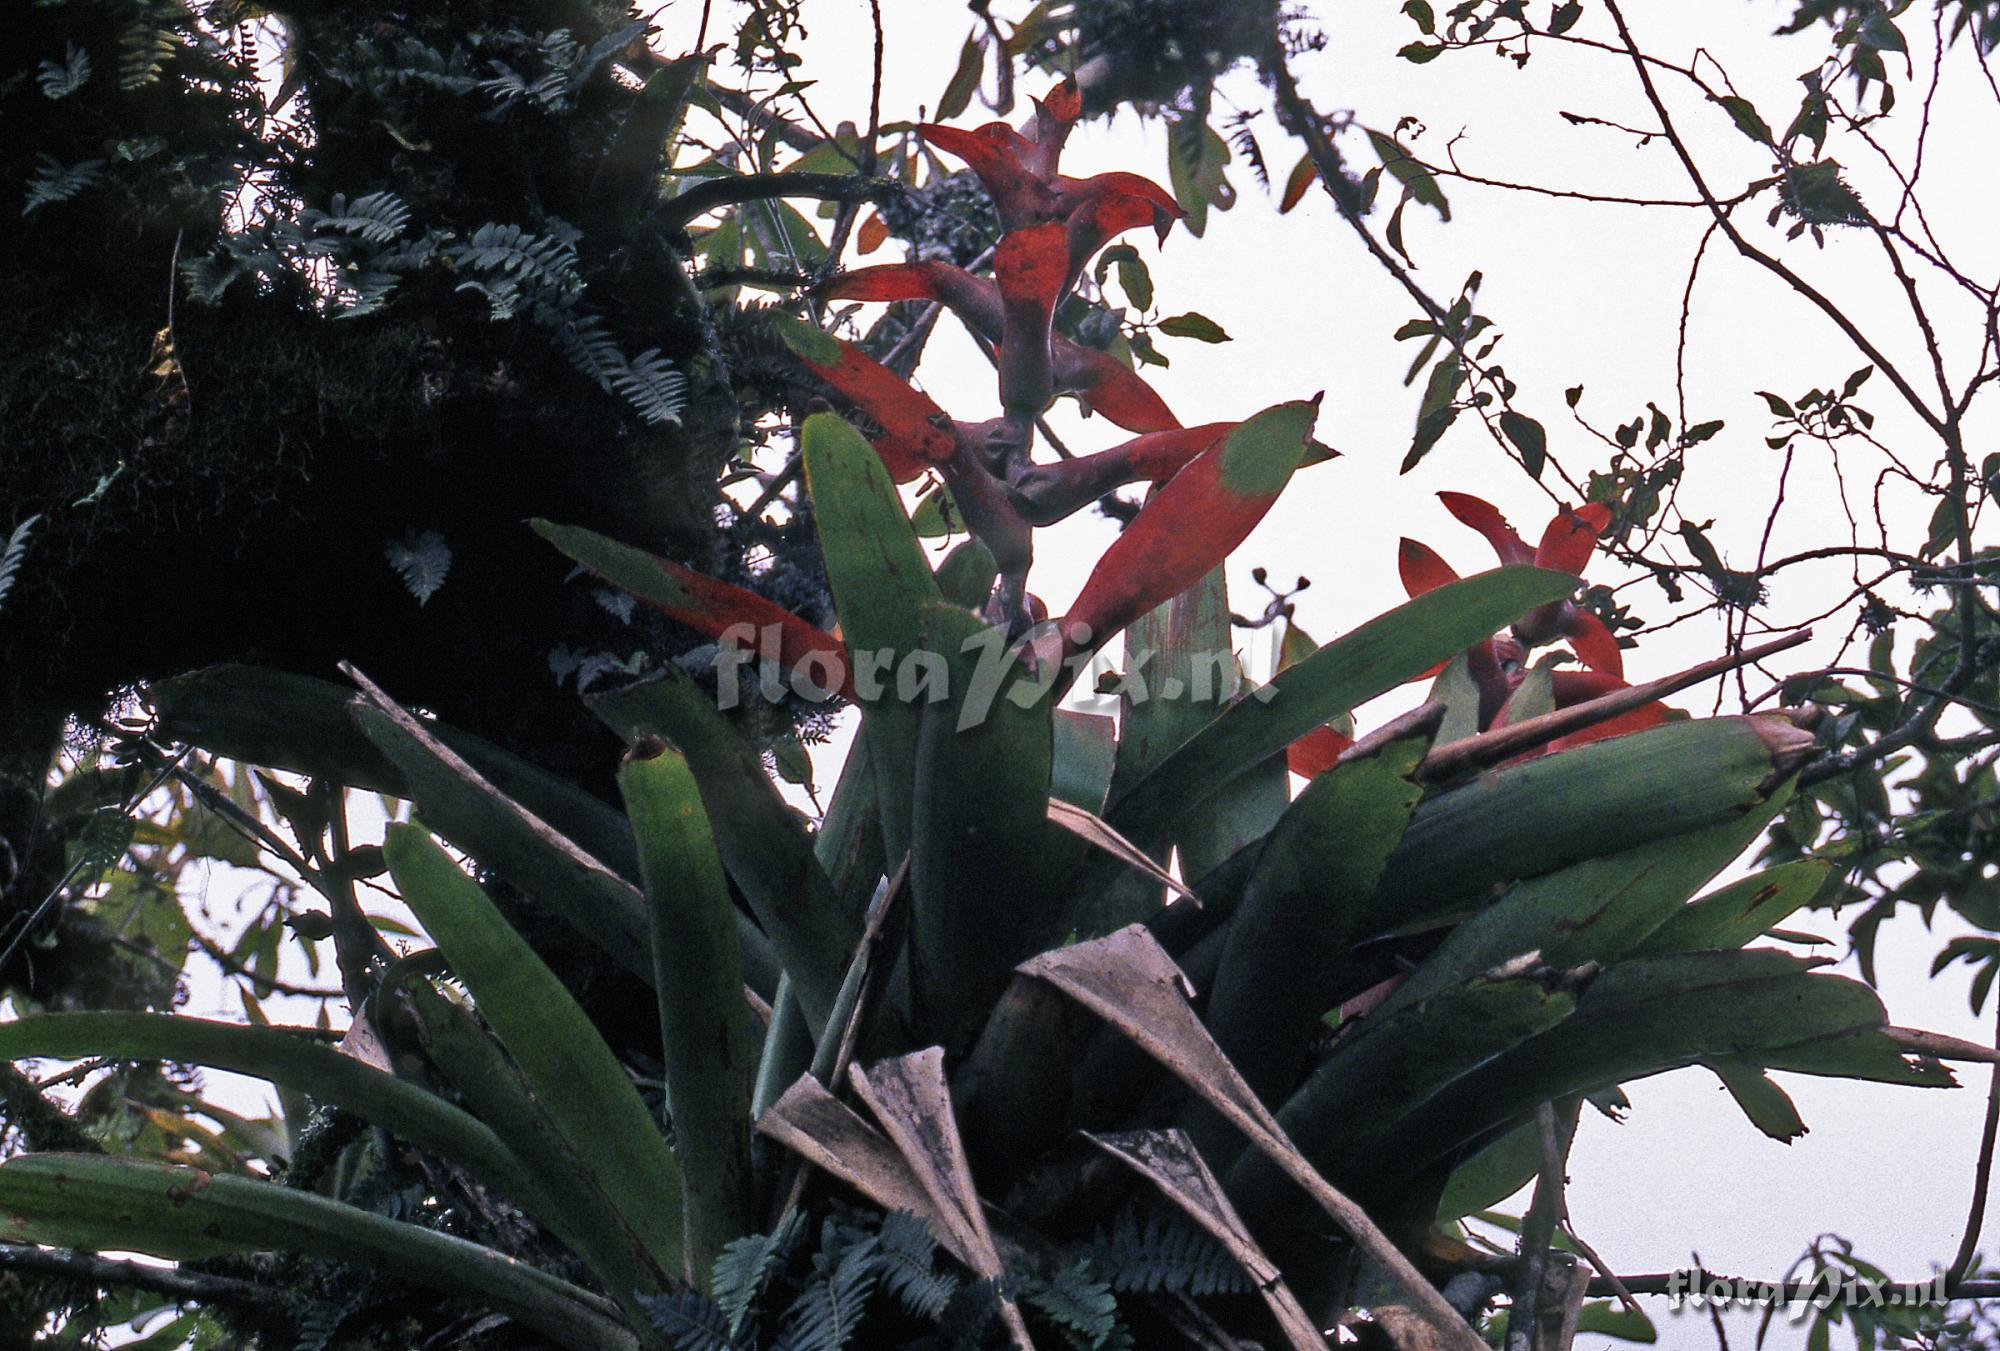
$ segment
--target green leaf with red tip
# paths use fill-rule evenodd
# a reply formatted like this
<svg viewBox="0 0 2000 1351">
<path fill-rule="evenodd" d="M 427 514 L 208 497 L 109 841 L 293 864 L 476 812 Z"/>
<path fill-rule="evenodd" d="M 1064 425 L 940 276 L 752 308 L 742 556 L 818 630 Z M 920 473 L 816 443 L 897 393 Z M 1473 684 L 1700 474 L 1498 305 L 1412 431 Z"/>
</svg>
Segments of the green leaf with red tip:
<svg viewBox="0 0 2000 1351">
<path fill-rule="evenodd" d="M 792 670 L 807 663 L 847 671 L 846 650 L 839 639 L 762 596 L 582 528 L 536 519 L 530 523 L 535 531 L 578 564 L 652 608 L 705 635 L 742 650 L 755 650 L 764 631 L 777 630 L 779 661 Z M 841 693 L 852 694 L 844 684 Z"/>
<path fill-rule="evenodd" d="M 1065 644 L 1072 650 L 1095 650 L 1138 617 L 1188 587 L 1229 555 L 1270 509 L 1298 463 L 1317 413 L 1315 404 L 1302 401 L 1273 407 L 1240 424 L 1219 443 L 1200 455 L 1165 484 L 1100 559 L 1068 616 Z M 1088 636 L 1079 638 L 1077 626 L 1087 626 Z"/>
</svg>

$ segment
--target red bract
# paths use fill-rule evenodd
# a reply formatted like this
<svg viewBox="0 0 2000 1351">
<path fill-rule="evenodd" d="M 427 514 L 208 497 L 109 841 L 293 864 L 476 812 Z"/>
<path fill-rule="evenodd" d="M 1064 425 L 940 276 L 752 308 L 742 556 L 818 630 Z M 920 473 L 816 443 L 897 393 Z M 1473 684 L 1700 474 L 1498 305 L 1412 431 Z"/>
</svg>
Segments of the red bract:
<svg viewBox="0 0 2000 1351">
<path fill-rule="evenodd" d="M 1322 726 L 1293 742 L 1287 749 L 1287 767 L 1292 773 L 1311 778 L 1333 767 L 1338 761 L 1339 756 L 1354 745 L 1354 739 L 1330 726 Z"/>
<path fill-rule="evenodd" d="M 1483 534 L 1504 564 L 1525 563 L 1581 576 L 1600 535 L 1610 522 L 1609 507 L 1591 502 L 1574 510 L 1563 508 L 1552 518 L 1537 546 L 1531 549 L 1495 507 L 1479 498 L 1454 492 L 1439 492 L 1439 499 L 1458 520 Z M 1614 636 L 1596 616 L 1577 608 L 1573 602 L 1563 601 L 1534 610 L 1515 625 L 1515 634 L 1530 648 L 1565 637 L 1577 657 L 1592 669 L 1622 677 L 1622 653 Z"/>
<path fill-rule="evenodd" d="M 1002 406 L 1010 413 L 1032 417 L 1041 412 L 1054 392 L 1054 380 L 1051 326 L 1055 307 L 1071 282 L 1067 228 L 1054 222 L 1013 230 L 1002 239 L 993 257 L 994 274 L 1002 302 L 1002 336 L 999 352 L 999 386 Z"/>
<path fill-rule="evenodd" d="M 959 446 L 952 422 L 931 399 L 861 351 L 789 316 L 776 315 L 772 318 L 785 342 L 806 365 L 847 398 L 882 430 L 871 442 L 896 482 L 910 482 L 930 468 L 953 459 Z"/>
<path fill-rule="evenodd" d="M 851 666 L 841 640 L 765 597 L 665 559 L 649 558 L 646 563 L 661 574 L 651 586 L 631 585 L 632 579 L 590 569 L 614 584 L 623 583 L 641 602 L 717 642 L 741 651 L 756 652 L 767 634 L 776 633 L 776 658 L 785 668 L 840 672 L 842 683 L 835 692 L 850 700 L 853 696 Z"/>
<path fill-rule="evenodd" d="M 1527 648 L 1563 637 L 1588 670 L 1552 672 L 1553 708 L 1567 708 L 1624 687 L 1621 651 L 1613 634 L 1594 616 L 1565 601 L 1537 609 L 1515 625 L 1512 637 L 1495 635 L 1465 652 L 1468 674 L 1479 692 L 1478 726 L 1483 730 L 1508 725 L 1514 696 L 1527 674 Z M 1504 565 L 1532 565 L 1580 576 L 1611 516 L 1608 507 L 1595 503 L 1556 512 L 1537 546 L 1530 547 L 1492 504 L 1471 495 L 1443 491 L 1437 496 L 1456 519 L 1483 535 Z M 1399 546 L 1398 571 L 1407 594 L 1414 598 L 1458 580 L 1458 574 L 1439 554 L 1419 541 L 1404 538 Z M 1553 742 L 1532 754 L 1541 754 L 1658 725 L 1669 717 L 1666 706 L 1656 702 Z M 1330 767 L 1352 740 L 1324 727 L 1295 742 L 1287 754 L 1292 770 L 1309 777 Z M 1433 678 L 1445 668 L 1442 663 L 1419 678 Z"/>
<path fill-rule="evenodd" d="M 970 328 L 998 348 L 1003 342 L 1003 306 L 997 284 L 939 260 L 920 261 L 875 266 L 844 273 L 820 289 L 824 298 L 887 302 L 922 299 L 944 304 Z M 1080 396 L 1089 408 L 1126 430 L 1143 433 L 1178 427 L 1179 421 L 1152 387 L 1111 354 L 1055 336 L 1051 343 L 1056 391 Z"/>
</svg>

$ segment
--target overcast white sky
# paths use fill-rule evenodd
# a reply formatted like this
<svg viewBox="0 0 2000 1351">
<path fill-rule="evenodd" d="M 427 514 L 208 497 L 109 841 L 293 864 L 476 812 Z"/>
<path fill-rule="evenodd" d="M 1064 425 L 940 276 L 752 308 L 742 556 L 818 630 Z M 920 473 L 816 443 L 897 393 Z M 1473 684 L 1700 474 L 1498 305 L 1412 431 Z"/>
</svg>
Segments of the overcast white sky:
<svg viewBox="0 0 2000 1351">
<path fill-rule="evenodd" d="M 1241 200 L 1198 241 L 1177 230 L 1163 249 L 1132 235 L 1151 263 L 1163 314 L 1198 309 L 1234 335 L 1226 346 L 1163 339 L 1174 366 L 1151 377 L 1185 423 L 1241 417 L 1274 402 L 1328 391 L 1319 431 L 1345 458 L 1305 472 L 1231 563 L 1238 610 L 1262 607 L 1248 570 L 1312 577 L 1299 622 L 1324 640 L 1400 602 L 1394 562 L 1398 536 L 1422 537 L 1466 572 L 1491 565 L 1485 545 L 1447 517 L 1432 495 L 1445 487 L 1488 495 L 1524 527 L 1540 527 L 1549 503 L 1471 427 L 1457 427 L 1414 474 L 1398 476 L 1418 397 L 1399 383 L 1412 351 L 1388 336 L 1415 309 L 1367 258 L 1318 192 L 1283 218 L 1240 163 L 1231 172 Z M 1619 1271 L 1669 1270 L 1698 1251 L 1712 1270 L 1775 1277 L 1823 1230 L 1850 1235 L 1861 1254 L 1902 1278 L 1925 1278 L 1957 1245 L 1979 1130 L 1985 1073 L 1953 1093 L 1786 1080 L 1812 1132 L 1788 1147 L 1755 1132 L 1708 1075 L 1686 1072 L 1633 1085 L 1631 1119 L 1619 1126 L 1589 1114 L 1573 1154 L 1571 1205 L 1579 1229 Z M 1509 335 L 1501 353 L 1558 454 L 1578 473 L 1595 465 L 1593 446 L 1568 423 L 1561 390 L 1585 384 L 1584 413 L 1608 427 L 1655 401 L 1673 411 L 1674 328 L 1688 263 L 1704 222 L 1697 213 L 1579 204 L 1450 183 L 1452 224 L 1412 207 L 1406 230 L 1425 285 L 1448 298 L 1474 266 L 1487 276 L 1480 307 Z M 1309 97 L 1383 129 L 1412 114 L 1427 128 L 1416 148 L 1434 158 L 1455 134 L 1461 164 L 1485 176 L 1656 197 L 1685 197 L 1687 186 L 1663 146 L 1562 120 L 1565 108 L 1641 126 L 1650 120 L 1626 66 L 1608 56 L 1542 49 L 1525 73 L 1489 55 L 1455 56 L 1419 68 L 1392 57 L 1415 33 L 1391 0 L 1324 0 L 1313 7 L 1330 42 L 1300 64 Z M 1689 515 L 1717 518 L 1717 536 L 1740 564 L 1753 549 L 1778 462 L 1761 440 L 1768 418 L 1755 388 L 1790 394 L 1835 383 L 1863 362 L 1822 319 L 1754 270 L 1714 252 L 1693 297 L 1687 420 L 1727 419 L 1729 430 L 1690 456 Z M 1816 58 L 1819 38 L 1772 39 L 1785 7 L 1770 0 L 1625 0 L 1641 43 L 1677 60 L 1705 47 L 1775 124 L 1784 124 L 1796 75 Z M 1996 268 L 1989 165 L 1998 120 L 1959 60 L 1943 80 L 1923 184 L 1931 221 L 1981 276 Z M 885 0 L 887 118 L 934 106 L 973 19 L 963 7 L 930 0 Z M 1944 936 L 1903 920 L 1884 931 L 1878 969 L 1892 1019 L 1985 1041 L 1989 1033 L 1966 1009 L 1963 967 L 1932 983 L 1924 971 Z M 866 0 L 811 0 L 801 73 L 826 122 L 866 120 L 869 27 Z M 1902 357 L 1916 350 L 1869 240 L 1832 236 L 1823 252 L 1795 244 L 1785 254 Z M 1064 165 L 1073 174 L 1120 167 L 1166 180 L 1163 130 L 1127 116 L 1081 128 Z M 1042 534 L 1032 586 L 1060 614 L 1112 532 L 1089 515 Z M 991 370 L 947 321 L 920 377 L 959 416 L 986 417 L 994 404 Z M 1722 183 L 1769 169 L 1717 110 L 1677 97 L 1676 115 Z M 1800 469 L 1774 543 L 1838 539 L 1843 518 L 1824 464 Z M 1646 640 L 1627 660 L 1634 679 L 1664 674 L 1715 654 L 1719 629 L 1700 622 Z M 1706 1318 L 1659 1316 L 1663 1345 L 1714 1345 Z M 1801 614 L 1841 581 L 1838 571 L 1773 596 L 1781 613 Z M 667 50 L 689 43 L 700 6 L 686 0 L 661 12 Z M 1267 115 L 1256 127 L 1280 176 L 1298 156 Z M 1115 430 L 1064 418 L 1060 427 L 1081 450 L 1111 444 Z M 1266 108 L 1256 81 L 1240 71 L 1222 84 L 1223 102 Z M 1880 389 L 1869 402 L 1892 438 L 1909 430 Z M 1850 162 L 1856 187 L 1879 202 L 1882 177 Z M 1800 1346 L 1803 1331 L 1779 1321 L 1766 1345 Z M 220 991 L 198 988 L 193 1012 L 237 1013 L 212 1006 Z M 1655 590 L 1635 589 L 1642 613 L 1667 614 Z M 1796 670 L 1831 658 L 1826 644 L 1795 655 Z M 1730 1337 L 1748 1346 L 1755 1319 L 1737 1317 Z M 1582 31 L 1606 22 L 1592 3 Z"/>
</svg>

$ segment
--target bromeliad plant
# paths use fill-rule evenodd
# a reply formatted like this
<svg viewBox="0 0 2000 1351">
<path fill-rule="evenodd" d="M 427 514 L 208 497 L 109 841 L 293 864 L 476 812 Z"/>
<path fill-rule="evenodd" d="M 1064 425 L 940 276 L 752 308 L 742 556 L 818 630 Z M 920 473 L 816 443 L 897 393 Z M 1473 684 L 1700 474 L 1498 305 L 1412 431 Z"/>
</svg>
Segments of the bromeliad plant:
<svg viewBox="0 0 2000 1351">
<path fill-rule="evenodd" d="M 1692 1065 L 1717 1074 L 1759 1130 L 1786 1140 L 1804 1130 L 1771 1070 L 1937 1086 L 1951 1081 L 1860 985 L 1756 940 L 1827 883 L 1833 865 L 1807 859 L 1701 894 L 1784 806 L 1815 737 L 1797 713 L 1660 722 L 1649 709 L 1684 678 L 1527 707 L 1503 648 L 1564 638 L 1601 681 L 1623 684 L 1618 645 L 1572 601 L 1603 510 L 1564 512 L 1532 551 L 1483 502 L 1447 500 L 1501 552 L 1501 568 L 1461 580 L 1418 545 L 1404 551 L 1409 603 L 1295 659 L 1256 691 L 1235 666 L 1222 565 L 1311 453 L 1312 402 L 1188 429 L 1123 365 L 1051 336 L 1051 317 L 1094 253 L 1124 229 L 1172 225 L 1174 200 L 1132 175 L 1064 178 L 1056 161 L 1078 106 L 1064 86 L 1021 128 L 923 129 L 979 173 L 1007 230 L 987 278 L 929 261 L 857 271 L 826 286 L 827 298 L 940 301 L 996 347 L 1000 414 L 958 422 L 866 353 L 799 320 L 779 320 L 791 348 L 871 425 L 815 414 L 799 438 L 838 631 L 640 549 L 547 521 L 536 528 L 585 567 L 719 642 L 858 704 L 860 733 L 816 829 L 790 808 L 710 689 L 676 669 L 589 701 L 627 739 L 622 813 L 475 740 L 411 715 L 355 672 L 360 691 L 230 667 L 157 686 L 158 733 L 231 757 L 410 798 L 420 821 L 390 827 L 383 862 L 435 947 L 367 968 L 369 1059 L 285 1030 L 134 1013 L 33 1015 L 0 1029 L 4 1055 L 176 1060 L 261 1076 L 357 1115 L 436 1162 L 437 1188 L 473 1199 L 455 1214 L 525 1218 L 555 1261 L 511 1256 L 468 1220 L 453 1234 L 261 1179 L 113 1155 L 27 1154 L 0 1165 L 0 1209 L 9 1239 L 202 1259 L 274 1249 L 379 1265 L 574 1348 L 1326 1344 L 1326 1329 L 1358 1308 L 1411 1344 L 1474 1347 L 1496 1291 L 1539 1347 L 1574 1334 L 1589 1281 L 1539 1226 L 1514 1254 L 1469 1245 L 1460 1228 L 1535 1177 L 1586 1101 L 1612 1103 L 1621 1081 Z M 492 898 L 496 889 L 556 912 L 657 992 L 663 1117 Z M 1136 481 L 1158 485 L 1058 624 L 1042 624 L 1027 589 L 1033 528 Z M 1294 797 L 1287 749 L 1441 664 L 1439 699 L 1333 751 Z M 1128 683 L 1117 720 L 1059 706 L 1077 661 L 1119 634 L 1162 698 Z M 1136 434 L 1117 448 L 1048 465 L 1032 456 L 1035 419 L 1065 393 Z M 973 536 L 933 569 L 896 486 L 934 473 Z M 1659 724 L 1524 759 L 1526 754 L 1633 717 Z"/>
</svg>

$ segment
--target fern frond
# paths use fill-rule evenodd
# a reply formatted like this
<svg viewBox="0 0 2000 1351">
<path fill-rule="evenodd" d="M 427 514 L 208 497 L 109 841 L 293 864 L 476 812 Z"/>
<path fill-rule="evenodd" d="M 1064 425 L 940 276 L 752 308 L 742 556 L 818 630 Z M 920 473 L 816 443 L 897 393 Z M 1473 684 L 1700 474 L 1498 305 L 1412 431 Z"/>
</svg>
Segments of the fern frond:
<svg viewBox="0 0 2000 1351">
<path fill-rule="evenodd" d="M 67 46 L 65 58 L 61 63 L 48 58 L 39 63 L 36 79 L 44 95 L 52 100 L 62 99 L 77 91 L 91 77 L 92 65 L 88 53 L 71 41 Z"/>
<path fill-rule="evenodd" d="M 599 314 L 579 314 L 558 325 L 555 332 L 558 345 L 571 364 L 607 393 L 615 393 L 614 377 L 626 368 L 627 363 Z"/>
<path fill-rule="evenodd" d="M 142 5 L 140 16 L 127 25 L 118 42 L 119 88 L 129 91 L 144 88 L 159 79 L 166 65 L 180 49 L 183 36 L 171 18 L 155 18 L 156 6 Z"/>
<path fill-rule="evenodd" d="M 497 58 L 489 63 L 495 74 L 478 82 L 478 89 L 491 97 L 502 109 L 524 100 L 551 111 L 561 108 L 569 89 L 569 81 L 562 71 L 552 70 L 530 80 Z"/>
<path fill-rule="evenodd" d="M 1064 1331 L 1074 1345 L 1089 1351 L 1105 1351 L 1120 1327 L 1116 1298 L 1107 1284 L 1096 1278 L 1089 1260 L 1081 1260 L 1058 1270 L 1050 1279 L 1029 1281 L 1023 1289 L 1024 1300 Z"/>
<path fill-rule="evenodd" d="M 1172 1293 L 1199 1297 L 1248 1291 L 1249 1283 L 1240 1266 L 1214 1238 L 1174 1212 L 1154 1211 L 1142 1226 L 1131 1211 L 1121 1212 L 1109 1230 L 1101 1233 L 1078 1253 L 1117 1293 Z"/>
<path fill-rule="evenodd" d="M 385 541 L 384 555 L 421 607 L 444 583 L 452 562 L 452 554 L 442 535 L 433 529 L 418 533 L 409 533 L 403 541 Z"/>
<path fill-rule="evenodd" d="M 796 1242 L 803 1226 L 802 1212 L 794 1211 L 772 1234 L 745 1236 L 726 1245 L 713 1264 L 711 1288 L 715 1300 L 727 1317 L 727 1327 L 731 1337 L 740 1331 L 747 1315 L 773 1272 L 781 1265 L 788 1251 Z"/>
<path fill-rule="evenodd" d="M 459 291 L 470 291 L 478 293 L 486 299 L 489 305 L 489 318 L 497 323 L 514 317 L 521 299 L 519 287 L 512 281 L 504 278 L 492 281 L 475 278 L 460 283 L 455 289 Z"/>
<path fill-rule="evenodd" d="M 566 284 L 575 277 L 576 257 L 572 244 L 554 237 L 535 234 L 518 225 L 489 222 L 478 227 L 470 238 L 447 247 L 446 256 L 459 267 L 473 271 L 496 272 L 524 280 L 549 285 Z"/>
<path fill-rule="evenodd" d="M 655 1329 L 667 1338 L 674 1351 L 736 1351 L 728 1317 L 714 1301 L 694 1291 L 681 1291 L 656 1297 L 640 1296 L 640 1301 Z"/>
<path fill-rule="evenodd" d="M 872 1237 L 848 1246 L 829 1275 L 811 1281 L 787 1310 L 784 1331 L 772 1351 L 844 1351 L 859 1330 L 880 1275 L 879 1244 Z"/>
<path fill-rule="evenodd" d="M 339 276 L 343 305 L 335 317 L 341 319 L 354 319 L 378 312 L 400 284 L 401 278 L 394 273 L 377 270 L 346 269 Z"/>
<path fill-rule="evenodd" d="M 35 527 L 42 518 L 39 512 L 21 521 L 13 530 L 4 548 L 0 550 L 0 608 L 4 608 L 6 598 L 14 586 L 27 550 L 29 539 Z"/>
<path fill-rule="evenodd" d="M 638 411 L 645 422 L 657 424 L 666 423 L 678 424 L 687 402 L 687 379 L 653 348 L 639 353 L 626 364 L 625 369 L 614 374 L 613 385 Z"/>
<path fill-rule="evenodd" d="M 938 1246 L 926 1222 L 912 1213 L 899 1211 L 885 1215 L 879 1233 L 882 1287 L 912 1316 L 931 1324 L 941 1319 L 954 1296 L 959 1293 L 960 1283 L 952 1273 L 934 1269 Z"/>
<path fill-rule="evenodd" d="M 310 212 L 310 222 L 321 228 L 357 237 L 370 244 L 382 246 L 393 242 L 409 223 L 411 213 L 406 204 L 393 192 L 381 191 L 367 194 L 349 201 L 344 195 L 336 194 L 332 199 L 330 212 Z"/>
<path fill-rule="evenodd" d="M 105 161 L 100 159 L 82 161 L 72 165 L 65 165 L 44 154 L 41 165 L 29 183 L 21 215 L 25 217 L 46 206 L 74 199 L 101 179 Z"/>
</svg>

